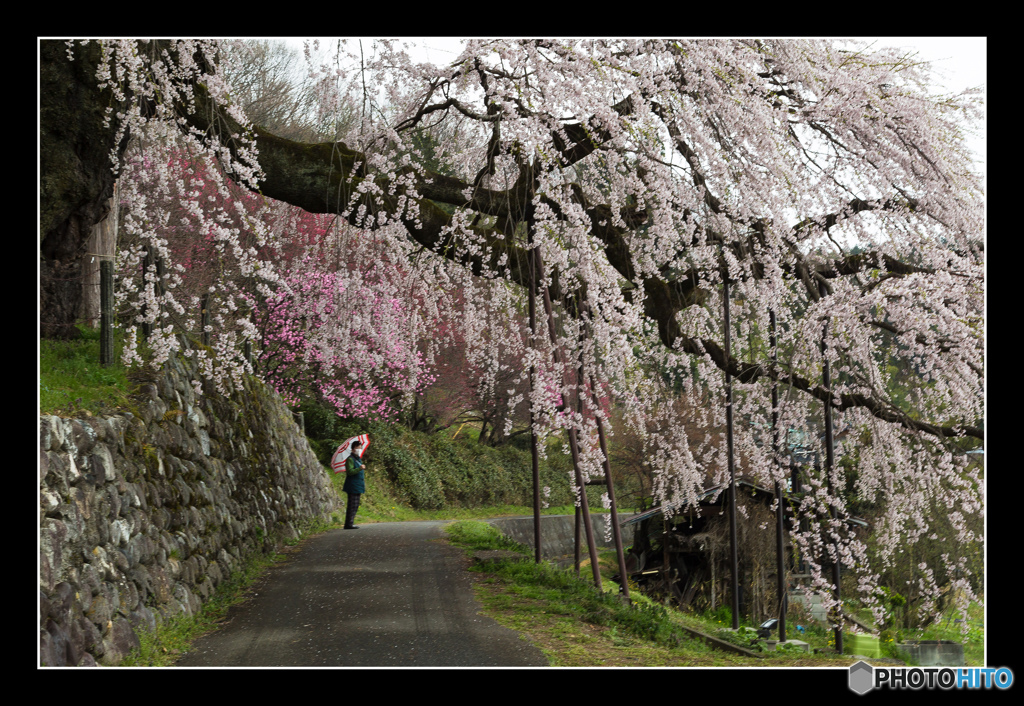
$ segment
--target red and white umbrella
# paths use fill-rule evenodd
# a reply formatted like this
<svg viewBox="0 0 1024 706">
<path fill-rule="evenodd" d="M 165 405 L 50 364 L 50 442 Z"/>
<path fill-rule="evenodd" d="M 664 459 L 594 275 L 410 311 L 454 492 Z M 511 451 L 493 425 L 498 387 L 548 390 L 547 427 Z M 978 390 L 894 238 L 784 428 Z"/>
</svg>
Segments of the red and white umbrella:
<svg viewBox="0 0 1024 706">
<path fill-rule="evenodd" d="M 357 452 L 357 456 L 361 459 L 365 453 L 370 443 L 368 434 L 362 434 L 358 436 L 350 438 L 338 447 L 331 459 L 331 467 L 335 473 L 342 472 L 345 468 L 345 463 L 347 459 L 352 453 L 352 446 L 354 442 L 359 441 L 362 445 Z"/>
</svg>

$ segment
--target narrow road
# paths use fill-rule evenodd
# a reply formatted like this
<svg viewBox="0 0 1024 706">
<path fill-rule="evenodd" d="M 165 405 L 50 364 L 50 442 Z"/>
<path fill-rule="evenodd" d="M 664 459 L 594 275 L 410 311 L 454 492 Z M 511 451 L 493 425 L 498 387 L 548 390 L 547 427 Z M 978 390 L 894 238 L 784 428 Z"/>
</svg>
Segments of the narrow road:
<svg viewBox="0 0 1024 706">
<path fill-rule="evenodd" d="M 225 627 L 194 642 L 191 650 L 180 658 L 175 666 L 423 667 L 428 666 L 547 666 L 547 661 L 539 649 L 519 638 L 518 634 L 481 615 L 471 589 L 471 578 L 465 571 L 468 561 L 463 551 L 441 540 L 443 521 L 366 524 L 354 531 L 334 530 L 304 541 L 286 561 L 272 567 L 255 589 L 255 596 L 230 610 Z"/>
</svg>

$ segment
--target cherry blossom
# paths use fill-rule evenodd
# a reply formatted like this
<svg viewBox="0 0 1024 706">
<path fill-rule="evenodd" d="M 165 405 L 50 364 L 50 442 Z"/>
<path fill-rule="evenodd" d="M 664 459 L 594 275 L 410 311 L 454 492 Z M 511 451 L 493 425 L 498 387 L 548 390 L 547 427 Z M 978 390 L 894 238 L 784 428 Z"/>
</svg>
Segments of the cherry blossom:
<svg viewBox="0 0 1024 706">
<path fill-rule="evenodd" d="M 778 384 L 780 428 L 805 433 L 808 451 L 825 458 L 820 433 L 823 405 L 831 405 L 837 429 L 845 430 L 836 468 L 812 471 L 791 532 L 821 591 L 830 589 L 823 565 L 832 561 L 857 574 L 861 596 L 877 606 L 878 573 L 904 544 L 929 536 L 932 507 L 946 507 L 962 542 L 980 542 L 959 518 L 983 512 L 983 482 L 963 451 L 984 437 L 984 192 L 964 140 L 982 115 L 979 93 L 932 94 L 926 66 L 904 52 L 814 40 L 472 39 L 447 66 L 415 61 L 400 41 L 338 41 L 328 62 L 309 49 L 310 75 L 322 85 L 324 116 L 348 115 L 345 131 L 318 145 L 291 143 L 248 124 L 220 71 L 215 41 L 107 41 L 99 80 L 122 105 L 111 117 L 137 148 L 111 151 L 125 194 L 127 242 L 121 257 L 121 303 L 152 329 L 147 341 L 158 364 L 176 351 L 179 331 L 197 332 L 189 272 L 204 270 L 216 314 L 210 349 L 194 350 L 211 382 L 222 388 L 253 368 L 241 357 L 242 343 L 262 338 L 261 365 L 282 364 L 265 376 L 285 393 L 304 374 L 319 381 L 318 393 L 344 413 L 389 413 L 408 403 L 430 383 L 432 360 L 457 337 L 485 386 L 498 384 L 504 351 L 537 371 L 526 404 L 542 439 L 572 428 L 578 434 L 583 478 L 603 473 L 595 423 L 610 416 L 593 398 L 612 400 L 628 426 L 644 436 L 644 456 L 655 472 L 654 499 L 668 511 L 696 504 L 699 491 L 728 479 L 721 442 L 687 437 L 675 404 L 680 394 L 708 401 L 688 412 L 707 430 L 724 425 L 724 369 L 732 374 L 737 453 L 747 474 L 762 484 L 788 479 L 788 464 L 771 450 L 770 385 Z M 876 567 L 847 515 L 853 497 L 888 507 L 873 531 L 879 542 Z M 535 338 L 524 332 L 525 292 L 535 254 L 543 266 L 537 281 L 552 300 Z M 973 599 L 958 556 L 920 570 L 919 595 L 935 596 L 940 582 L 953 582 Z M 215 267 L 190 268 L 167 236 L 176 226 L 191 229 Z M 330 219 L 307 239 L 281 201 Z M 725 352 L 720 292 L 730 282 L 734 346 Z M 771 364 L 769 313 L 778 319 L 778 365 Z M 152 250 L 166 260 L 163 280 L 142 258 Z M 831 390 L 822 383 L 825 361 L 833 373 Z"/>
</svg>

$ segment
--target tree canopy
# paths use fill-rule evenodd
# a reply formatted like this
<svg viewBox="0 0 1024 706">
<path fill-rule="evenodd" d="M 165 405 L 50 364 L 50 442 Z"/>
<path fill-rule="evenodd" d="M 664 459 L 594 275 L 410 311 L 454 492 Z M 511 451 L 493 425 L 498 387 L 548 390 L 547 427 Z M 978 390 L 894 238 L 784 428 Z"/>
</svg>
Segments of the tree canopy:
<svg viewBox="0 0 1024 706">
<path fill-rule="evenodd" d="M 240 343 L 259 335 L 240 313 L 294 290 L 332 259 L 330 292 L 380 291 L 374 302 L 404 301 L 410 308 L 378 317 L 409 369 L 429 366 L 430 350 L 419 363 L 413 354 L 432 322 L 457 323 L 481 352 L 505 343 L 539 373 L 528 401 L 546 432 L 572 426 L 586 439 L 602 410 L 590 400 L 608 396 L 643 436 L 659 502 L 674 508 L 694 502 L 700 489 L 724 476 L 720 444 L 687 439 L 671 400 L 679 391 L 721 400 L 724 370 L 737 381 L 738 448 L 753 476 L 769 481 L 787 473 L 771 450 L 769 384 L 779 385 L 781 427 L 808 431 L 814 447 L 822 407 L 829 404 L 846 434 L 844 464 L 815 479 L 802 511 L 816 522 L 799 536 L 807 555 L 820 558 L 825 537 L 844 548 L 836 559 L 861 573 L 870 599 L 873 575 L 863 543 L 824 509 L 847 506 L 848 495 L 887 503 L 881 561 L 899 552 L 901 540 L 928 534 L 930 507 L 947 506 L 960 543 L 980 540 L 955 519 L 980 511 L 981 480 L 963 452 L 984 437 L 984 193 L 964 138 L 981 117 L 979 94 L 936 95 L 929 86 L 928 66 L 906 52 L 830 41 L 639 39 L 513 40 L 466 40 L 461 54 L 444 66 L 416 62 L 398 41 L 337 42 L 332 62 L 309 61 L 309 76 L 319 92 L 312 122 L 341 131 L 325 142 L 297 142 L 247 120 L 222 67 L 232 54 L 215 41 L 42 42 L 42 332 L 60 336 L 73 310 L 62 274 L 83 255 L 83 232 L 99 218 L 113 182 L 110 155 L 121 179 L 167 195 L 185 215 L 173 217 L 208 235 L 217 278 L 209 284 L 220 316 L 207 371 L 220 382 L 241 371 Z M 164 277 L 125 277 L 122 298 L 154 323 L 153 348 L 171 354 L 186 273 L 173 270 Z M 140 186 L 130 189 L 128 227 L 139 245 L 122 256 L 123 272 L 139 271 L 146 248 L 173 255 L 161 231 L 173 218 Z M 514 321 L 537 262 L 543 264 L 538 280 L 551 296 L 557 343 L 530 339 Z M 296 228 L 281 203 L 330 218 L 333 235 L 308 246 L 304 270 L 274 247 Z M 314 348 L 338 352 L 356 337 L 323 308 Z M 174 149 L 202 162 L 214 195 L 184 188 Z M 942 581 L 966 581 L 959 557 L 949 555 L 920 589 L 933 595 Z M 733 291 L 734 347 L 726 351 L 721 308 L 723 282 Z M 718 404 L 690 412 L 709 428 L 721 424 L 724 408 Z M 388 264 L 402 279 L 366 277 L 367 257 Z M 600 449 L 584 443 L 584 462 L 600 474 Z M 363 376 L 374 372 L 368 354 L 346 358 Z M 768 346 L 771 314 L 777 319 L 778 362 Z M 251 209 L 240 208 L 242 187 L 260 198 Z M 344 318 L 359 318 L 362 306 L 353 299 Z M 832 369 L 831 386 L 821 376 L 826 359 Z M 412 395 L 417 384 L 394 382 Z"/>
</svg>

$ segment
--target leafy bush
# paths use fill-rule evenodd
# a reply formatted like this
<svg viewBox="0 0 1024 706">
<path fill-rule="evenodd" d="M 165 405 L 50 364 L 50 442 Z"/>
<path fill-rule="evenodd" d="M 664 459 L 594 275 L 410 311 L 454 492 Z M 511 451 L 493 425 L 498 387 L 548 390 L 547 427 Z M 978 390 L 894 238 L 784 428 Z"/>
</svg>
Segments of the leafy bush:
<svg viewBox="0 0 1024 706">
<path fill-rule="evenodd" d="M 714 610 L 705 613 L 705 617 L 710 621 L 730 626 L 732 625 L 732 613 L 731 608 L 727 605 L 721 605 Z"/>
<path fill-rule="evenodd" d="M 720 629 L 715 632 L 715 637 L 722 640 L 746 649 L 752 649 L 758 651 L 762 649 L 759 645 L 752 644 L 758 639 L 757 630 L 753 628 L 745 626 L 741 626 L 737 630 L 727 629 Z"/>
<path fill-rule="evenodd" d="M 368 475 L 383 476 L 394 490 L 399 501 L 419 510 L 438 510 L 500 505 L 531 505 L 533 490 L 530 452 L 511 445 L 494 448 L 475 443 L 466 435 L 454 440 L 446 433 L 431 434 L 411 431 L 405 427 L 380 421 L 342 420 L 331 410 L 309 402 L 302 404 L 307 435 L 318 460 L 327 467 L 336 448 L 347 439 L 368 432 L 371 441 L 366 458 Z M 551 505 L 572 504 L 567 461 L 559 453 L 553 453 L 540 465 L 541 485 L 552 488 L 548 501 Z"/>
<path fill-rule="evenodd" d="M 788 641 L 784 643 L 778 643 L 775 648 L 777 652 L 785 654 L 801 655 L 806 654 L 804 647 Z"/>
</svg>

